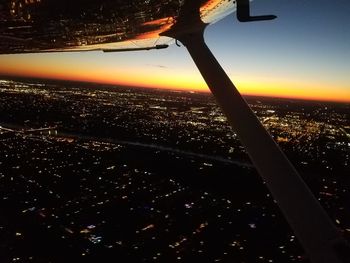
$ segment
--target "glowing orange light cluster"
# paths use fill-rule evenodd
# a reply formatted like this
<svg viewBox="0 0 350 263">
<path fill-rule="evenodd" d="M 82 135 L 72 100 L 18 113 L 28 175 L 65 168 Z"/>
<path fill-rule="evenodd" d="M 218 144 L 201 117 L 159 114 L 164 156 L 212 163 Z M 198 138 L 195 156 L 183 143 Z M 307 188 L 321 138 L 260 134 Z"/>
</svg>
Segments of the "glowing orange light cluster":
<svg viewBox="0 0 350 263">
<path fill-rule="evenodd" d="M 152 31 L 147 32 L 139 35 L 135 38 L 137 39 L 142 39 L 157 38 L 159 35 L 160 34 L 170 29 L 172 25 L 173 25 L 175 21 L 174 18 L 170 17 L 165 17 L 167 18 L 163 18 L 151 21 L 146 22 L 141 25 L 144 26 L 158 26 L 158 28 Z"/>
<path fill-rule="evenodd" d="M 219 3 L 220 5 L 221 0 L 211 0 L 207 1 L 204 5 L 202 5 L 200 9 L 200 13 L 201 13 L 214 9 Z"/>
</svg>

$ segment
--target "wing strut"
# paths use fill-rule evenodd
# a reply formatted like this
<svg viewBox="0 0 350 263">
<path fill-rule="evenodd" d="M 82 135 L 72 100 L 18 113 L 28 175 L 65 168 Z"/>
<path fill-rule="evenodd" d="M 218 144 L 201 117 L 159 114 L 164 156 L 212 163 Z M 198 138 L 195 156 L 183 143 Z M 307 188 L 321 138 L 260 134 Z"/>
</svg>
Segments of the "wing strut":
<svg viewBox="0 0 350 263">
<path fill-rule="evenodd" d="M 192 58 L 235 132 L 236 132 L 257 170 L 262 177 L 295 234 L 313 263 L 340 263 L 349 262 L 345 258 L 347 243 L 302 179 L 296 170 L 260 122 L 222 68 L 205 43 L 203 35 L 206 25 L 202 23 L 201 27 L 197 25 L 195 30 L 181 30 L 177 32 L 176 28 L 171 29 L 167 34 L 182 42 L 189 52 Z"/>
</svg>

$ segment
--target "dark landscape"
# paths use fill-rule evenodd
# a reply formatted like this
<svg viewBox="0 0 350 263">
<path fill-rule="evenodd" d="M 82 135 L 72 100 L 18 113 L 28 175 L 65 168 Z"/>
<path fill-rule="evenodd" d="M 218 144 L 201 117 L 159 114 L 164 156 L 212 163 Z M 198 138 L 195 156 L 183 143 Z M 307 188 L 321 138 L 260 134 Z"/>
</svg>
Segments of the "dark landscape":
<svg viewBox="0 0 350 263">
<path fill-rule="evenodd" d="M 261 179 L 250 162 L 249 158 L 210 93 L 120 87 L 98 84 L 44 80 L 1 78 L 0 86 L 0 262 L 263 262 L 309 262 L 302 249 Z M 341 232 L 350 241 L 350 104 L 272 98 L 246 97 L 248 103 L 290 159 Z"/>
</svg>

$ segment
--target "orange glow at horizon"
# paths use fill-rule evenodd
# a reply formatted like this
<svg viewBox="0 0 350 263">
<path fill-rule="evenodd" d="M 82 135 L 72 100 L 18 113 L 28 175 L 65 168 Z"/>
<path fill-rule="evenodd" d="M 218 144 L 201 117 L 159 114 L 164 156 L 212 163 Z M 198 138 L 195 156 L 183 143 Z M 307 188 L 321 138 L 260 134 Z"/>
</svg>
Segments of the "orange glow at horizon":
<svg viewBox="0 0 350 263">
<path fill-rule="evenodd" d="M 21 74 L 7 74 L 10 76 L 36 77 L 46 79 L 52 79 L 78 81 L 106 84 L 151 88 L 156 88 L 172 90 L 177 90 L 198 91 L 209 92 L 209 89 L 201 78 L 200 76 L 196 77 L 187 76 L 169 78 L 169 76 L 157 77 L 145 74 L 136 75 L 118 72 L 119 77 L 116 78 L 115 72 L 106 73 L 105 71 L 103 75 L 92 75 L 87 72 L 79 74 L 50 73 L 44 74 L 34 74 L 39 72 L 28 71 Z M 350 102 L 350 92 L 340 88 L 334 88 L 330 90 L 326 87 L 314 86 L 309 85 L 295 86 L 291 83 L 256 83 L 251 81 L 241 80 L 236 80 L 235 83 L 239 91 L 244 95 L 287 98 L 296 99 L 343 102 L 348 103 Z"/>
<path fill-rule="evenodd" d="M 237 87 L 243 94 L 248 95 L 259 96 L 276 97 L 298 99 L 308 100 L 327 101 L 343 102 L 348 103 L 350 102 L 350 93 L 349 91 L 339 87 L 330 88 L 327 86 L 319 84 L 315 84 L 301 83 L 298 85 L 288 82 L 284 82 L 258 83 L 246 81 L 236 81 Z"/>
<path fill-rule="evenodd" d="M 55 64 L 45 62 L 45 60 L 40 62 L 32 61 L 30 67 L 20 63 L 16 60 L 9 60 L 0 65 L 0 73 L 3 75 L 33 77 L 66 80 L 89 82 L 119 85 L 181 90 L 202 91 L 209 91 L 200 74 L 187 69 L 169 69 L 150 67 L 146 67 L 141 65 L 137 66 L 114 67 L 108 68 L 98 65 L 80 65 L 73 64 L 62 59 Z M 332 83 L 310 83 L 306 81 L 293 81 L 288 79 L 267 77 L 261 77 L 245 75 L 233 76 L 231 78 L 241 93 L 247 95 L 279 97 L 314 100 L 350 102 L 350 88 L 339 85 L 332 85 Z M 31 57 L 29 56 L 24 59 L 31 61 Z"/>
</svg>

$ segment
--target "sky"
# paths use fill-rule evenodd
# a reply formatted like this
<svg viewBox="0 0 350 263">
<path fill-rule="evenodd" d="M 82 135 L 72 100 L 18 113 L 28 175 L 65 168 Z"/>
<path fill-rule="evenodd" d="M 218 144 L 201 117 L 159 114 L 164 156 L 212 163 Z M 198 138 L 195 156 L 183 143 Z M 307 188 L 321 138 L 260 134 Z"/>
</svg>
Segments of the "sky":
<svg viewBox="0 0 350 263">
<path fill-rule="evenodd" d="M 350 1 L 343 0 L 254 0 L 252 4 L 252 13 L 257 15 L 272 14 L 279 16 L 276 20 L 260 22 L 239 23 L 233 14 L 208 27 L 205 33 L 206 42 L 240 92 L 247 95 L 257 95 L 322 100 L 350 102 Z M 147 87 L 209 91 L 206 85 L 185 48 L 172 45 L 168 48 L 161 50 L 114 53 L 95 52 L 5 55 L 0 55 L 0 74 L 64 79 Z"/>
</svg>

